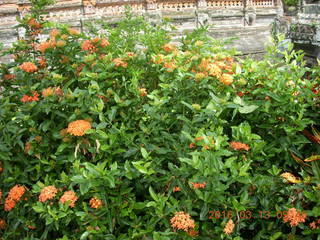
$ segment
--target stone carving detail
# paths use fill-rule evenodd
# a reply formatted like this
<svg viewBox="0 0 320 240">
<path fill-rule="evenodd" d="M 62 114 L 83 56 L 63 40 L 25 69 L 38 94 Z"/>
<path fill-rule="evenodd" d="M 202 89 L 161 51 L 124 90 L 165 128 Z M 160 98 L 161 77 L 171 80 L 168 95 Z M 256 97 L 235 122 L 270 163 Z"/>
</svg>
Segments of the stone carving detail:
<svg viewBox="0 0 320 240">
<path fill-rule="evenodd" d="M 147 10 L 153 10 L 157 9 L 157 1 L 155 0 L 146 0 L 146 4 Z"/>
</svg>

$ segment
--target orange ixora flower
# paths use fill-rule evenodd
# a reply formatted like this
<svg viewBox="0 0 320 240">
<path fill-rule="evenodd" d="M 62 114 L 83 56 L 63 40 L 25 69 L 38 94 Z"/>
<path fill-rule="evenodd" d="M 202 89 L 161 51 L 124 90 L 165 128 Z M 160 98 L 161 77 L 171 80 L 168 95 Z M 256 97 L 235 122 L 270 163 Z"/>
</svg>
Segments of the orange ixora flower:
<svg viewBox="0 0 320 240">
<path fill-rule="evenodd" d="M 77 29 L 71 28 L 68 29 L 69 34 L 75 36 L 75 35 L 79 35 L 80 33 Z"/>
<path fill-rule="evenodd" d="M 50 38 L 54 39 L 59 35 L 62 33 L 57 29 L 53 29 L 50 33 L 50 35 L 49 33 Z"/>
<path fill-rule="evenodd" d="M 36 19 L 32 18 L 29 20 L 28 20 L 27 24 L 33 29 L 38 29 L 42 27 L 42 23 L 41 25 Z"/>
<path fill-rule="evenodd" d="M 167 72 L 171 72 L 175 69 L 177 68 L 174 62 L 166 62 L 165 64 L 164 62 L 164 67 L 167 68 Z"/>
<path fill-rule="evenodd" d="M 222 71 L 216 64 L 210 64 L 209 71 L 209 75 L 214 77 L 218 77 L 219 79 L 220 75 L 221 77 Z"/>
<path fill-rule="evenodd" d="M 20 100 L 20 101 L 25 103 L 26 102 L 40 101 L 39 100 L 38 96 L 39 97 L 40 96 L 36 91 L 32 91 L 33 95 L 33 96 L 24 95 Z"/>
<path fill-rule="evenodd" d="M 230 142 L 230 145 L 233 149 L 238 150 L 244 150 L 248 151 L 250 148 L 248 145 L 240 142 L 231 141 L 233 142 Z"/>
<path fill-rule="evenodd" d="M 192 229 L 188 231 L 187 234 L 192 237 L 197 237 L 199 233 L 199 232 L 193 229 Z"/>
<path fill-rule="evenodd" d="M 38 61 L 38 63 L 40 67 L 41 68 L 45 68 L 47 64 L 46 59 L 44 58 L 40 58 Z"/>
<path fill-rule="evenodd" d="M 91 53 L 96 51 L 97 50 L 95 46 L 92 44 L 90 40 L 87 40 L 83 42 L 81 46 L 82 50 L 91 52 Z"/>
<path fill-rule="evenodd" d="M 229 74 L 224 73 L 219 79 L 219 81 L 225 85 L 229 85 L 233 83 L 233 76 Z"/>
<path fill-rule="evenodd" d="M 139 94 L 142 98 L 143 97 L 147 96 L 147 89 L 145 88 L 140 88 L 139 90 Z"/>
<path fill-rule="evenodd" d="M 173 188 L 173 192 L 177 192 L 181 191 L 181 188 L 176 186 Z"/>
<path fill-rule="evenodd" d="M 36 65 L 34 63 L 30 62 L 25 62 L 19 66 L 20 69 L 24 71 L 29 73 L 33 73 L 37 71 L 38 69 Z"/>
<path fill-rule="evenodd" d="M 319 226 L 317 226 L 317 222 L 315 221 L 314 221 L 310 223 L 309 226 L 310 228 L 314 230 L 319 228 Z"/>
<path fill-rule="evenodd" d="M 68 133 L 75 136 L 81 136 L 85 135 L 86 130 L 92 129 L 91 128 L 91 123 L 89 121 L 83 120 L 77 120 L 70 123 L 69 124 L 67 129 L 67 133 Z"/>
<path fill-rule="evenodd" d="M 13 74 L 6 74 L 3 76 L 4 80 L 11 80 L 15 79 L 16 76 Z"/>
<path fill-rule="evenodd" d="M 39 201 L 41 202 L 45 202 L 45 201 L 53 199 L 56 195 L 58 191 L 56 187 L 51 185 L 50 186 L 44 187 L 41 191 L 39 197 Z"/>
<path fill-rule="evenodd" d="M 117 68 L 118 67 L 121 66 L 121 67 L 126 68 L 127 68 L 128 64 L 128 63 L 124 61 L 120 58 L 117 58 L 113 60 L 113 62 Z"/>
<path fill-rule="evenodd" d="M 18 201 L 20 201 L 21 197 L 22 197 L 26 190 L 27 189 L 23 186 L 19 185 L 14 185 L 16 186 L 12 187 L 8 194 L 8 195 L 5 200 L 4 210 L 7 211 L 11 211 L 15 206 Z"/>
<path fill-rule="evenodd" d="M 194 189 L 201 189 L 205 188 L 206 184 L 206 182 L 200 183 L 195 183 L 191 182 L 191 184 L 192 184 Z"/>
<path fill-rule="evenodd" d="M 128 57 L 133 57 L 137 55 L 133 52 L 126 52 L 126 53 Z"/>
<path fill-rule="evenodd" d="M 23 195 L 25 193 L 26 189 L 24 186 L 20 185 L 15 185 L 15 186 L 11 188 L 8 194 L 7 198 L 10 198 L 16 201 L 19 201 Z"/>
<path fill-rule="evenodd" d="M 75 206 L 75 202 L 76 202 L 78 198 L 75 193 L 76 192 L 71 191 L 67 191 L 61 196 L 60 201 L 63 204 L 67 202 L 68 204 L 68 206 L 73 207 Z"/>
<path fill-rule="evenodd" d="M 172 217 L 170 221 L 171 225 L 174 229 L 182 230 L 186 232 L 187 232 L 191 229 L 193 229 L 195 228 L 195 224 L 194 220 L 190 217 L 190 215 L 182 211 L 178 212 L 177 211 L 173 217 Z"/>
<path fill-rule="evenodd" d="M 296 177 L 292 174 L 288 172 L 284 172 L 286 173 L 282 173 L 280 176 L 284 178 L 290 183 L 298 183 L 302 182 L 301 179 Z"/>
<path fill-rule="evenodd" d="M 7 225 L 5 220 L 4 219 L 0 219 L 0 229 L 3 230 L 5 229 Z"/>
<path fill-rule="evenodd" d="M 158 54 L 154 56 L 153 56 L 151 61 L 156 64 L 160 64 L 164 62 L 164 60 L 165 56 L 162 54 Z"/>
<path fill-rule="evenodd" d="M 44 54 L 46 50 L 55 46 L 55 42 L 51 41 L 45 41 L 37 45 L 35 46 L 37 47 L 35 47 L 37 51 L 39 51 L 43 54 Z"/>
<path fill-rule="evenodd" d="M 50 87 L 48 88 L 47 88 L 42 91 L 42 96 L 45 98 L 51 96 L 53 96 L 55 92 L 54 89 L 55 88 Z"/>
<path fill-rule="evenodd" d="M 90 199 L 89 203 L 91 208 L 99 209 L 103 204 L 102 200 L 99 199 L 95 197 L 94 197 Z"/>
<path fill-rule="evenodd" d="M 100 46 L 103 48 L 108 46 L 109 45 L 110 45 L 109 41 L 105 39 L 101 39 L 100 42 Z"/>
<path fill-rule="evenodd" d="M 232 219 L 229 219 L 229 220 L 225 226 L 223 231 L 224 231 L 225 234 L 229 235 L 233 232 L 235 225 Z"/>
<path fill-rule="evenodd" d="M 16 203 L 16 201 L 14 201 L 14 200 L 10 198 L 6 198 L 5 200 L 4 209 L 6 211 L 10 211 L 15 207 Z"/>
<path fill-rule="evenodd" d="M 176 46 L 172 44 L 168 43 L 169 44 L 166 44 L 162 47 L 165 52 L 169 53 L 175 50 L 176 50 Z"/>
<path fill-rule="evenodd" d="M 288 214 L 284 216 L 283 219 L 284 222 L 289 222 L 291 227 L 297 226 L 299 223 L 304 222 L 305 222 L 306 218 L 307 218 L 307 214 L 296 210 L 296 208 L 290 208 L 287 213 Z"/>
</svg>

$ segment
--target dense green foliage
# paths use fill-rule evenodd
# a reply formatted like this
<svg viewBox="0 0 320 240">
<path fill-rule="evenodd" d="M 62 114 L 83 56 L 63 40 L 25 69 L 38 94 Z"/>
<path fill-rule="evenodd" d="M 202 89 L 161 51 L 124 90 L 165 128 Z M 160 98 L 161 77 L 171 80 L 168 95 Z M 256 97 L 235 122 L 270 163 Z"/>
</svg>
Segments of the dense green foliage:
<svg viewBox="0 0 320 240">
<path fill-rule="evenodd" d="M 170 44 L 169 24 L 153 27 L 141 17 L 129 15 L 114 28 L 105 23 L 95 27 L 104 29 L 104 34 L 94 37 L 95 29 L 87 33 L 80 33 L 66 26 L 41 21 L 41 8 L 36 8 L 20 22 L 26 29 L 26 38 L 17 42 L 6 54 L 14 54 L 14 62 L 1 64 L 0 75 L 2 90 L 0 101 L 0 156 L 2 168 L 0 188 L 3 194 L 1 198 L 0 227 L 2 239 L 120 239 L 152 239 L 156 240 L 189 239 L 316 239 L 319 229 L 313 229 L 308 225 L 320 218 L 319 188 L 320 172 L 316 156 L 309 162 L 302 161 L 319 152 L 315 143 L 319 138 L 311 133 L 311 126 L 316 126 L 319 106 L 318 87 L 320 68 L 309 69 L 304 66 L 302 54 L 291 49 L 280 56 L 276 46 L 270 46 L 264 61 L 236 59 L 233 52 L 223 49 L 219 42 L 209 37 L 204 27 L 184 37 L 178 45 Z M 185 231 L 173 227 L 173 217 L 179 210 L 189 214 L 196 224 Z M 306 213 L 307 217 L 297 224 L 285 220 L 286 211 L 293 208 Z M 39 41 L 38 34 L 56 25 L 45 43 Z M 45 194 L 43 188 L 55 185 L 57 193 Z M 230 218 L 235 226 L 229 235 L 225 227 Z M 73 191 L 75 196 L 65 203 L 65 191 Z M 286 171 L 296 176 L 286 179 L 280 176 Z"/>
</svg>

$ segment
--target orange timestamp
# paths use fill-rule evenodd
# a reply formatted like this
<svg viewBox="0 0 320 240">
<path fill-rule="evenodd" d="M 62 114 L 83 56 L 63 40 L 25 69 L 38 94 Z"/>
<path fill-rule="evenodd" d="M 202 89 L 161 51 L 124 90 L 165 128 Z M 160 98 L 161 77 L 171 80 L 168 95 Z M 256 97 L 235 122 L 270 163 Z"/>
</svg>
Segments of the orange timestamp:
<svg viewBox="0 0 320 240">
<path fill-rule="evenodd" d="M 279 211 L 281 210 L 275 211 L 263 210 L 259 211 L 245 210 L 241 211 L 223 210 L 224 211 L 216 210 L 212 210 L 214 211 L 209 211 L 209 219 L 229 219 L 235 217 L 237 217 L 241 219 L 264 219 L 275 218 L 280 219 L 287 215 L 287 211 Z"/>
</svg>

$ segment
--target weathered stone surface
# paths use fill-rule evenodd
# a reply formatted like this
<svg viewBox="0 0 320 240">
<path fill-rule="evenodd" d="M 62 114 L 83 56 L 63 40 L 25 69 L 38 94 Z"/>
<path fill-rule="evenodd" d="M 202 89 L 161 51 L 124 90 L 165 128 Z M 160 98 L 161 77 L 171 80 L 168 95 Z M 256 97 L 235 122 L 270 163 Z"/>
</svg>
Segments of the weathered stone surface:
<svg viewBox="0 0 320 240">
<path fill-rule="evenodd" d="M 239 40 L 235 41 L 233 45 L 245 53 L 248 52 L 261 51 L 269 35 L 269 26 L 275 16 L 282 14 L 281 0 L 180 0 L 79 0 L 57 0 L 55 5 L 47 7 L 48 13 L 45 17 L 45 19 L 69 24 L 82 30 L 85 22 L 97 19 L 103 19 L 109 22 L 117 22 L 124 14 L 126 5 L 130 5 L 132 10 L 136 14 L 143 14 L 152 22 L 156 24 L 164 17 L 170 18 L 174 25 L 177 27 L 176 34 L 180 35 L 185 31 L 190 31 L 204 24 L 211 24 L 211 34 L 220 38 L 225 37 L 238 36 Z M 5 43 L 6 48 L 18 38 L 18 31 L 14 28 L 18 23 L 15 17 L 24 15 L 28 12 L 29 6 L 29 1 L 25 0 L 0 0 L 0 42 Z"/>
</svg>

